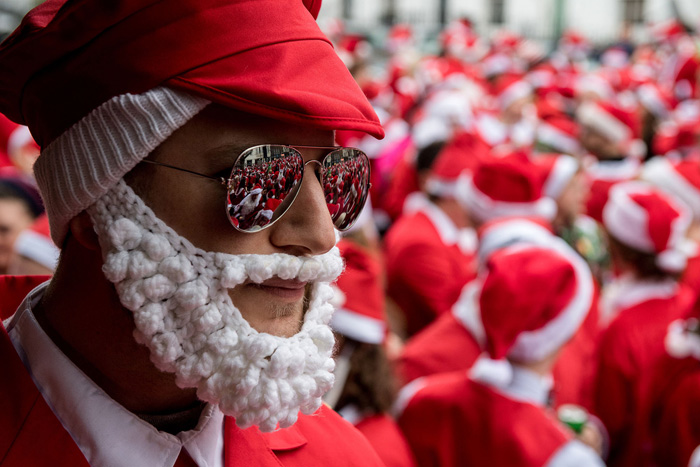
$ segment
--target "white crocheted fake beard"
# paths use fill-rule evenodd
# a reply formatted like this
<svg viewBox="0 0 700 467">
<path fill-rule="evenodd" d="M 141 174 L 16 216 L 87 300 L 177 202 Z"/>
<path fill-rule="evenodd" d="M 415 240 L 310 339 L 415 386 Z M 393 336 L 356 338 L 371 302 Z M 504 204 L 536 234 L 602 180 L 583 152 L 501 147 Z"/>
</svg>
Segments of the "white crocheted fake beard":
<svg viewBox="0 0 700 467">
<path fill-rule="evenodd" d="M 342 272 L 343 263 L 336 246 L 327 254 L 311 257 L 300 257 L 283 254 L 261 255 L 234 255 L 204 251 L 195 247 L 160 220 L 123 180 L 89 208 L 103 251 L 105 276 L 115 285 L 121 304 L 133 313 L 136 328 L 134 332 L 136 340 L 150 349 L 151 359 L 159 370 L 175 373 L 178 386 L 196 388 L 199 399 L 218 405 L 225 414 L 233 416 L 241 429 L 256 425 L 263 431 L 273 431 L 278 424 L 283 428 L 295 423 L 299 413 L 312 414 L 320 407 L 322 395 L 333 386 L 333 336 L 329 324 L 333 309 L 330 303 L 333 293 L 329 284 Z M 300 331 L 291 337 L 285 338 L 259 332 L 252 328 L 231 301 L 228 290 L 246 281 L 260 283 L 273 277 L 311 283 L 308 305 Z"/>
</svg>

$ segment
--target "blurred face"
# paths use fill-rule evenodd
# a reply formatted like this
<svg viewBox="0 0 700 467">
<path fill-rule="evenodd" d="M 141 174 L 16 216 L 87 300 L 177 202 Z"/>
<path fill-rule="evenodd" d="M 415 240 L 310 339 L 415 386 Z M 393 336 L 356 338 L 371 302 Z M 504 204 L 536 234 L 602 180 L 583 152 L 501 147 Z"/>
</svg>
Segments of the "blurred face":
<svg viewBox="0 0 700 467">
<path fill-rule="evenodd" d="M 558 215 L 562 216 L 565 223 L 570 224 L 582 213 L 585 207 L 585 202 L 588 195 L 588 188 L 585 175 L 583 171 L 579 170 L 572 178 L 567 186 L 566 186 L 557 200 L 558 210 Z"/>
<path fill-rule="evenodd" d="M 0 273 L 6 273 L 9 260 L 12 253 L 14 244 L 18 236 L 21 232 L 32 224 L 33 218 L 22 201 L 14 199 L 0 199 Z"/>
<path fill-rule="evenodd" d="M 618 144 L 612 141 L 597 131 L 585 125 L 583 125 L 581 129 L 580 138 L 581 143 L 585 149 L 595 156 L 600 160 L 611 159 L 620 157 L 622 153 L 621 149 Z"/>
<path fill-rule="evenodd" d="M 322 188 L 315 174 L 316 164 L 306 166 L 302 185 L 295 201 L 282 218 L 266 229 L 255 233 L 242 233 L 232 228 L 226 214 L 226 188 L 217 182 L 167 168 L 141 164 L 126 180 L 164 222 L 199 248 L 209 251 L 233 254 L 263 254 L 284 253 L 297 256 L 319 255 L 330 250 L 335 245 L 335 233 Z M 245 148 L 266 143 L 315 146 L 333 146 L 334 132 L 309 128 L 234 111 L 212 104 L 167 139 L 150 158 L 157 161 L 204 174 L 227 177 L 236 158 Z M 310 284 L 273 278 L 261 284 L 246 283 L 229 290 L 230 297 L 245 319 L 258 331 L 287 337 L 299 332 Z M 302 149 L 304 160 L 321 160 L 325 154 L 324 150 Z"/>
</svg>

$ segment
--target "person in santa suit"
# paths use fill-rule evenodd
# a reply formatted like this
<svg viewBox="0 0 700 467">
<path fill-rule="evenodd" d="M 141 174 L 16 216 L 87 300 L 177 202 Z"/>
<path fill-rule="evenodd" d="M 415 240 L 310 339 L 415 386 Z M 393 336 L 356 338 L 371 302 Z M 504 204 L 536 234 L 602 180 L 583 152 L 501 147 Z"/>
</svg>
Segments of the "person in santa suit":
<svg viewBox="0 0 700 467">
<path fill-rule="evenodd" d="M 591 162 L 585 166 L 590 190 L 590 194 L 586 203 L 586 214 L 597 221 L 602 223 L 602 211 L 607 199 L 611 187 L 618 183 L 634 179 L 638 176 L 645 149 L 644 144 L 640 139 L 641 126 L 635 105 L 612 98 L 608 100 L 584 100 L 576 110 L 576 118 L 581 127 L 579 139 L 589 155 L 584 159 Z"/>
<path fill-rule="evenodd" d="M 338 245 L 347 267 L 338 280 L 334 304 L 337 308 L 330 325 L 338 335 L 335 387 L 324 396 L 324 400 L 344 418 L 354 424 L 368 439 L 387 467 L 410 467 L 416 465 L 411 451 L 402 433 L 389 413 L 396 396 L 397 389 L 393 369 L 388 359 L 387 344 L 390 332 L 385 314 L 381 264 L 370 251 L 355 241 L 350 235 L 341 240 Z"/>
<path fill-rule="evenodd" d="M 692 213 L 692 222 L 688 232 L 688 238 L 697 244 L 700 239 L 700 159 L 693 157 L 681 160 L 673 160 L 663 157 L 655 157 L 646 162 L 642 170 L 640 178 L 670 193 L 685 203 Z M 700 293 L 700 249 L 696 246 L 689 253 L 687 264 L 681 279 L 690 289 Z"/>
<path fill-rule="evenodd" d="M 613 264 L 620 274 L 615 280 L 604 287 L 601 302 L 601 319 L 604 327 L 598 350 L 598 372 L 594 397 L 595 412 L 608 429 L 611 445 L 609 465 L 644 465 L 648 462 L 651 449 L 647 427 L 646 402 L 649 396 L 652 370 L 664 353 L 664 337 L 670 322 L 689 314 L 696 294 L 677 280 L 686 265 L 688 241 L 686 235 L 692 217 L 687 207 L 670 195 L 644 182 L 628 182 L 614 186 L 603 211 L 604 226 L 608 234 Z"/>
<path fill-rule="evenodd" d="M 463 286 L 475 276 L 476 234 L 465 211 L 456 198 L 456 184 L 462 169 L 469 163 L 469 154 L 444 150 L 437 152 L 429 148 L 419 153 L 417 165 L 421 174 L 421 191 L 409 195 L 404 204 L 403 214 L 388 231 L 384 240 L 388 295 L 397 305 L 403 318 L 404 338 L 410 338 L 449 309 L 457 299 Z M 422 172 L 422 167 L 431 168 Z"/>
<path fill-rule="evenodd" d="M 321 2 L 147 0 L 106 2 L 49 0 L 30 12 L 19 27 L 0 47 L 0 112 L 29 127 L 42 152 L 33 168 L 45 203 L 53 240 L 62 250 L 53 278 L 4 276 L 0 282 L 0 361 L 0 464 L 4 466 L 234 466 L 383 465 L 362 434 L 321 402 L 333 381 L 332 286 L 342 269 L 335 230 L 316 171 L 334 144 L 334 129 L 348 129 L 384 136 L 378 118 L 315 22 Z M 225 209 L 232 182 L 245 176 L 240 157 L 251 164 L 249 190 L 272 177 L 264 168 L 271 156 L 283 156 L 302 185 L 274 223 L 252 233 Z M 347 158 L 367 159 L 363 153 L 349 149 Z M 300 146 L 297 153 L 278 143 Z"/>
<path fill-rule="evenodd" d="M 696 447 L 700 444 L 700 427 L 697 422 L 700 407 L 697 396 L 700 385 L 700 329 L 698 318 L 700 310 L 697 305 L 687 317 L 673 321 L 668 327 L 664 340 L 664 354 L 654 368 L 648 406 L 648 426 L 650 430 L 655 465 L 672 466 L 680 466 L 697 465 L 698 460 Z"/>
<path fill-rule="evenodd" d="M 585 317 L 593 297 L 593 280 L 585 262 L 568 248 L 516 245 L 499 250 L 490 256 L 483 275 L 472 286 L 470 291 L 472 327 L 492 360 L 483 359 L 469 372 L 461 371 L 432 376 L 414 381 L 400 411 L 399 422 L 421 466 L 494 465 L 543 466 L 587 466 L 604 465 L 597 453 L 578 439 L 573 431 L 558 420 L 547 404 L 552 384 L 551 370 L 562 348 L 570 340 Z"/>
</svg>

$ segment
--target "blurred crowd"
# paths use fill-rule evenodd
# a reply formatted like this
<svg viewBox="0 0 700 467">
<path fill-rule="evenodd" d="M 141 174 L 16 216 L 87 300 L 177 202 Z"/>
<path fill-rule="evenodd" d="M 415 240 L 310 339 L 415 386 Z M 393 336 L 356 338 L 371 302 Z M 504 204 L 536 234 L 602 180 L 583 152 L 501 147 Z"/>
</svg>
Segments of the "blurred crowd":
<svg viewBox="0 0 700 467">
<path fill-rule="evenodd" d="M 337 144 L 360 148 L 370 156 L 372 184 L 368 203 L 354 228 L 338 243 L 347 265 L 337 285 L 333 326 L 337 334 L 336 384 L 325 401 L 365 434 L 388 466 L 435 465 L 554 465 L 669 466 L 700 465 L 700 248 L 700 56 L 700 37 L 674 20 L 652 26 L 648 43 L 621 41 L 601 51 L 572 30 L 564 33 L 554 51 L 546 55 L 530 41 L 506 30 L 483 38 L 466 19 L 449 24 L 440 35 L 441 52 L 436 55 L 423 54 L 409 26 L 394 26 L 379 46 L 335 23 L 326 32 L 381 118 L 387 135 L 381 142 L 363 133 L 337 132 Z M 48 226 L 30 168 L 40 153 L 27 129 L 0 116 L 0 274 L 51 274 L 60 252 L 49 239 Z M 228 209 L 250 213 L 251 225 L 270 218 L 294 179 L 290 171 L 273 161 L 252 169 L 238 182 L 246 198 L 231 190 Z M 328 177 L 335 185 L 328 209 L 338 212 L 356 183 L 351 169 L 344 179 Z M 263 200 L 261 183 L 276 183 L 280 187 Z"/>
<path fill-rule="evenodd" d="M 338 133 L 338 144 L 362 148 L 370 157 L 372 168 L 371 206 L 341 244 L 347 263 L 333 325 L 340 335 L 336 389 L 326 400 L 369 437 L 388 465 L 646 465 L 673 466 L 700 465 L 700 336 L 698 328 L 700 181 L 700 37 L 673 19 L 650 27 L 649 42 L 634 44 L 624 40 L 600 50 L 573 30 L 564 33 L 554 51 L 546 55 L 533 42 L 506 30 L 486 39 L 467 20 L 450 23 L 440 34 L 441 53 L 423 54 L 408 26 L 395 26 L 380 46 L 335 24 L 327 33 L 382 119 L 387 135 L 381 142 L 357 133 Z"/>
</svg>

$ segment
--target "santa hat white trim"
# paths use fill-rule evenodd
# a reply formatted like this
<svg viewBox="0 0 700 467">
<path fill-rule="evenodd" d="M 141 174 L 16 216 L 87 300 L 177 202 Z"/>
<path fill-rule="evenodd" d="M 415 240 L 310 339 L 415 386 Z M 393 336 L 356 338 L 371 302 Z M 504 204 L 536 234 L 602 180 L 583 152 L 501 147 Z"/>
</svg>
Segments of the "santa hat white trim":
<svg viewBox="0 0 700 467">
<path fill-rule="evenodd" d="M 693 452 L 690 459 L 688 466 L 689 467 L 700 467 L 700 446 L 698 446 Z"/>
<path fill-rule="evenodd" d="M 691 356 L 700 361 L 700 335 L 686 330 L 686 320 L 676 320 L 669 324 L 667 333 L 665 339 L 665 348 L 669 355 L 675 358 L 680 359 Z"/>
<path fill-rule="evenodd" d="M 640 86 L 637 90 L 638 97 L 641 103 L 651 111 L 657 118 L 667 118 L 669 111 L 664 101 L 657 88 L 651 84 L 647 83 Z"/>
<path fill-rule="evenodd" d="M 648 253 L 655 253 L 655 246 L 648 233 L 648 227 L 649 221 L 647 213 L 643 208 L 635 203 L 627 195 L 632 192 L 637 193 L 650 193 L 650 186 L 640 183 L 630 182 L 623 185 L 618 185 L 611 188 L 609 199 L 603 210 L 603 223 L 606 230 L 617 239 L 626 245 L 637 250 Z"/>
<path fill-rule="evenodd" d="M 577 139 L 545 121 L 544 121 L 539 124 L 537 131 L 537 139 L 541 142 L 549 146 L 560 149 L 567 153 L 573 154 L 579 151 L 580 146 Z"/>
<path fill-rule="evenodd" d="M 540 237 L 541 231 L 531 238 L 544 243 L 536 246 L 555 251 L 566 259 L 574 269 L 576 280 L 576 290 L 574 296 L 565 308 L 555 318 L 538 330 L 521 332 L 508 353 L 508 357 L 525 362 L 539 361 L 543 359 L 568 341 L 576 332 L 588 313 L 592 303 L 594 291 L 593 279 L 587 263 L 563 240 L 551 234 Z M 457 320 L 469 330 L 482 348 L 487 344 L 487 338 L 482 319 L 479 301 L 482 285 L 482 281 L 473 281 L 464 288 L 460 297 L 453 307 L 452 311 Z M 528 248 L 523 244 L 514 244 L 509 250 Z M 518 228 L 515 221 L 511 227 Z"/>
<path fill-rule="evenodd" d="M 62 134 L 44 149 L 34 165 L 35 176 L 44 200 L 54 242 L 61 246 L 68 229 L 68 221 L 91 205 L 119 181 L 127 173 L 174 132 L 205 107 L 209 101 L 167 88 L 159 87 L 138 95 L 126 94 L 117 96 L 102 104 Z"/>
<path fill-rule="evenodd" d="M 557 211 L 556 203 L 551 198 L 543 197 L 532 203 L 522 202 L 509 202 L 494 200 L 489 197 L 476 187 L 473 182 L 471 174 L 464 173 L 460 177 L 458 182 L 456 198 L 463 206 L 477 221 L 482 222 L 501 217 L 522 216 L 533 216 L 542 217 L 548 220 L 552 220 L 555 216 Z"/>
<path fill-rule="evenodd" d="M 11 155 L 16 151 L 20 149 L 26 145 L 34 141 L 29 129 L 29 128 L 23 125 L 19 125 L 10 135 L 7 142 L 7 153 Z"/>
<path fill-rule="evenodd" d="M 498 97 L 498 101 L 501 109 L 505 109 L 517 100 L 528 96 L 532 94 L 533 88 L 531 84 L 524 80 L 520 80 L 511 84 L 502 91 Z"/>
<path fill-rule="evenodd" d="M 425 377 L 420 377 L 410 382 L 401 388 L 393 405 L 391 412 L 394 418 L 399 418 L 403 413 L 415 395 L 428 384 Z"/>
<path fill-rule="evenodd" d="M 691 213 L 681 200 L 675 199 L 674 207 L 678 210 L 679 216 L 672 221 L 670 234 L 664 249 L 657 252 L 653 241 L 649 234 L 649 220 L 646 211 L 641 207 L 632 201 L 629 195 L 633 193 L 649 193 L 653 187 L 645 182 L 628 182 L 614 186 L 611 190 L 609 199 L 603 210 L 603 222 L 607 231 L 621 242 L 633 248 L 643 252 L 656 254 L 656 263 L 663 270 L 669 272 L 681 272 L 686 266 L 687 258 L 695 252 L 696 244 L 684 237 L 691 223 Z"/>
<path fill-rule="evenodd" d="M 34 261 L 52 270 L 55 269 L 60 253 L 60 251 L 52 242 L 50 238 L 30 230 L 24 230 L 18 237 L 13 247 L 17 253 Z"/>
<path fill-rule="evenodd" d="M 594 129 L 607 137 L 612 141 L 618 143 L 628 141 L 632 139 L 632 132 L 628 126 L 604 110 L 595 103 L 585 102 L 579 108 L 576 113 L 579 122 L 588 126 Z"/>
<path fill-rule="evenodd" d="M 523 332 L 519 334 L 513 346 L 508 353 L 508 357 L 523 362 L 529 362 L 540 361 L 558 349 L 572 338 L 589 312 L 592 303 L 594 292 L 594 285 L 592 275 L 589 267 L 585 261 L 562 240 L 555 237 L 548 247 L 554 250 L 569 261 L 574 268 L 576 280 L 576 293 L 565 309 L 543 327 L 536 330 Z"/>
<path fill-rule="evenodd" d="M 551 198 L 556 199 L 560 196 L 566 187 L 579 169 L 579 164 L 573 157 L 565 155 L 560 155 L 557 158 L 552 169 L 547 178 L 543 187 L 543 193 Z"/>
<path fill-rule="evenodd" d="M 523 242 L 534 245 L 543 246 L 547 246 L 554 237 L 553 233 L 546 228 L 534 222 L 529 221 L 525 219 L 516 218 L 516 219 L 500 222 L 490 226 L 482 232 L 479 241 L 478 253 L 479 263 L 484 264 L 490 255 L 495 251 L 510 245 Z"/>
<path fill-rule="evenodd" d="M 687 180 L 684 176 L 677 172 L 670 161 L 664 157 L 655 157 L 645 163 L 641 173 L 641 179 L 649 182 L 679 198 L 691 209 L 696 220 L 700 220 L 700 190 Z"/>
<path fill-rule="evenodd" d="M 486 344 L 486 336 L 483 324 L 481 320 L 481 315 L 479 307 L 479 296 L 482 285 L 481 280 L 474 280 L 466 285 L 463 289 L 459 298 L 452 307 L 452 312 L 455 318 L 469 331 L 483 350 Z"/>
<path fill-rule="evenodd" d="M 384 340 L 386 333 L 386 326 L 384 322 L 367 316 L 361 315 L 351 310 L 340 308 L 335 310 L 331 320 L 331 327 L 336 331 L 348 337 L 357 341 L 372 344 L 381 344 Z"/>
</svg>

